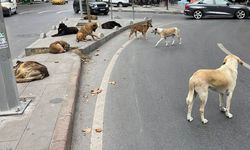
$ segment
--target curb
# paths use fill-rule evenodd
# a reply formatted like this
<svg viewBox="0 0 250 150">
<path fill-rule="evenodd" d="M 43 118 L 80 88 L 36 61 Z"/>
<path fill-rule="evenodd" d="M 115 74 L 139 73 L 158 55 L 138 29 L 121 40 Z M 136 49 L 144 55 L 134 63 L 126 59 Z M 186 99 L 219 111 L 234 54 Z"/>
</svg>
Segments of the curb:
<svg viewBox="0 0 250 150">
<path fill-rule="evenodd" d="M 78 70 L 70 75 L 72 76 L 70 80 L 70 82 L 69 80 L 70 85 L 68 89 L 68 93 L 67 97 L 62 105 L 61 109 L 58 116 L 55 127 L 54 132 L 52 136 L 51 142 L 49 146 L 49 150 L 69 150 L 71 146 L 72 135 L 73 125 L 75 110 L 75 105 L 77 97 L 78 91 L 79 82 L 81 71 L 81 66 L 80 57 L 78 62 L 77 60 L 73 65 L 72 70 Z"/>
<path fill-rule="evenodd" d="M 83 52 L 86 53 L 90 53 L 92 52 L 104 44 L 108 41 L 116 36 L 121 33 L 128 29 L 130 29 L 128 28 L 132 25 L 129 25 L 125 26 L 116 31 L 111 33 L 107 35 L 103 38 L 88 46 L 83 48 L 82 47 L 78 48 Z M 134 24 L 145 22 L 145 19 L 144 21 L 140 21 Z"/>
<path fill-rule="evenodd" d="M 139 13 L 147 13 L 162 14 L 184 14 L 184 12 L 182 11 L 145 11 L 141 10 L 143 11 L 137 10 L 134 11 L 134 12 Z M 112 10 L 115 12 L 133 12 L 132 10 Z"/>
</svg>

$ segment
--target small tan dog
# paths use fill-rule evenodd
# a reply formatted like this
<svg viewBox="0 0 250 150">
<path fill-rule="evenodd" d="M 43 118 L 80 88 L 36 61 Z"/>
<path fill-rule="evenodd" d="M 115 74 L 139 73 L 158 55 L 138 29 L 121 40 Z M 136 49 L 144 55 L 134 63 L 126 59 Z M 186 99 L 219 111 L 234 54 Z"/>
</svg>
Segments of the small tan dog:
<svg viewBox="0 0 250 150">
<path fill-rule="evenodd" d="M 90 15 L 90 20 L 97 20 L 99 18 L 95 15 Z M 83 17 L 84 20 L 88 20 L 89 16 L 88 18 L 88 15 L 87 15 Z"/>
<path fill-rule="evenodd" d="M 44 78 L 49 76 L 48 70 L 47 70 L 46 66 L 43 65 L 37 62 L 33 61 L 28 61 L 24 62 L 20 61 L 17 61 L 16 64 L 16 66 L 14 66 L 14 70 L 17 84 L 18 83 L 29 82 L 36 80 L 40 80 Z"/>
<path fill-rule="evenodd" d="M 170 28 L 155 28 L 152 32 L 152 33 L 159 34 L 160 36 L 160 40 L 156 43 L 155 47 L 157 47 L 160 42 L 165 39 L 166 41 L 166 46 L 168 46 L 167 36 L 168 37 L 172 37 L 172 45 L 173 45 L 175 41 L 175 38 L 176 36 L 179 42 L 179 44 L 181 44 L 180 29 L 179 29 L 176 27 L 172 27 Z"/>
<path fill-rule="evenodd" d="M 89 34 L 93 39 L 94 41 L 96 36 L 96 38 L 100 38 L 92 33 L 95 32 L 98 27 L 97 23 L 95 22 L 90 22 L 92 23 L 87 23 L 82 26 L 76 36 L 76 40 L 77 42 L 82 41 L 87 41 L 86 38 Z"/>
<path fill-rule="evenodd" d="M 220 68 L 213 70 L 215 69 L 202 69 L 195 72 L 192 76 L 189 81 L 189 90 L 188 95 L 186 99 L 186 101 L 188 108 L 187 116 L 187 120 L 191 122 L 194 119 L 191 115 L 193 103 L 193 99 L 194 99 L 198 93 L 198 95 L 201 101 L 200 110 L 199 108 L 202 123 L 206 124 L 208 121 L 204 116 L 205 106 L 207 101 L 208 95 L 208 89 L 211 89 L 219 93 L 219 107 L 222 112 L 225 112 L 225 114 L 228 118 L 232 118 L 233 116 L 230 112 L 230 108 L 232 95 L 235 87 L 236 85 L 238 64 L 239 64 L 243 65 L 243 61 L 238 57 L 234 55 L 227 55 L 224 59 L 223 64 Z M 226 95 L 226 107 L 224 107 L 223 100 L 224 95 Z"/>
<path fill-rule="evenodd" d="M 153 27 L 152 24 L 152 20 L 149 20 L 143 23 L 138 23 L 131 25 L 130 30 L 131 30 L 129 36 L 129 40 L 134 32 L 135 34 L 136 38 L 137 36 L 137 32 L 141 32 L 145 40 L 146 38 L 146 32 L 148 31 L 149 27 Z"/>
<path fill-rule="evenodd" d="M 49 48 L 49 52 L 54 54 L 63 53 L 69 51 L 70 47 L 70 46 L 67 42 L 60 40 L 62 41 L 56 41 L 50 44 Z"/>
</svg>

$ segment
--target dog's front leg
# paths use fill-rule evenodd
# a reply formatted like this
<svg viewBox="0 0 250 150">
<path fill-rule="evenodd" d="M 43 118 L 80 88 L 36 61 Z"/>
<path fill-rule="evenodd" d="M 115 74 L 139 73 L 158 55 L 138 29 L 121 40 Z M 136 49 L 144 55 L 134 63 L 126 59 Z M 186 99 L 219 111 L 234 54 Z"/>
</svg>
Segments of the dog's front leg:
<svg viewBox="0 0 250 150">
<path fill-rule="evenodd" d="M 162 38 L 156 43 L 155 47 L 157 47 L 159 43 L 163 40 L 165 39 L 163 38 Z"/>
<path fill-rule="evenodd" d="M 219 93 L 219 108 L 221 112 L 226 112 L 226 109 L 223 105 L 224 98 L 224 94 L 223 93 Z"/>
<path fill-rule="evenodd" d="M 233 116 L 230 112 L 230 108 L 232 96 L 232 92 L 229 92 L 227 96 L 226 105 L 226 111 L 225 115 L 229 118 L 232 118 Z"/>
<path fill-rule="evenodd" d="M 173 37 L 172 35 L 172 45 L 174 45 L 175 39 L 174 35 Z"/>
</svg>

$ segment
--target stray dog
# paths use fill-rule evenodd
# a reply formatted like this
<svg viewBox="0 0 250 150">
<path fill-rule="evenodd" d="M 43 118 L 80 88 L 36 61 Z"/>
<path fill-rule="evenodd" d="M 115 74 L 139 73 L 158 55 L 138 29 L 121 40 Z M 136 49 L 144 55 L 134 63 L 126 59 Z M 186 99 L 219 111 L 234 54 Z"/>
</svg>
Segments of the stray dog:
<svg viewBox="0 0 250 150">
<path fill-rule="evenodd" d="M 168 46 L 167 36 L 168 37 L 170 37 L 171 35 L 172 39 L 172 45 L 174 44 L 175 40 L 175 35 L 178 39 L 180 45 L 181 43 L 180 31 L 177 27 L 174 27 L 170 28 L 155 28 L 152 32 L 152 33 L 159 34 L 161 38 L 160 39 L 156 44 L 155 47 L 157 47 L 157 46 L 161 41 L 165 39 L 166 41 L 166 46 Z"/>
<path fill-rule="evenodd" d="M 219 105 L 220 111 L 225 112 L 225 114 L 228 118 L 232 118 L 233 116 L 230 112 L 230 108 L 232 95 L 235 87 L 236 85 L 238 64 L 239 64 L 243 65 L 243 61 L 238 57 L 234 55 L 230 54 L 232 55 L 227 55 L 224 59 L 223 64 L 220 68 L 214 69 L 202 69 L 195 72 L 192 76 L 189 81 L 189 91 L 187 96 L 186 101 L 188 108 L 187 116 L 187 120 L 191 122 L 193 119 L 191 115 L 193 103 L 193 99 L 194 99 L 198 93 L 198 95 L 201 101 L 200 110 L 199 108 L 202 123 L 206 124 L 208 121 L 204 116 L 204 111 L 208 96 L 208 89 L 211 89 L 219 93 Z M 225 94 L 226 96 L 226 105 L 225 108 L 223 102 L 224 96 Z"/>
<path fill-rule="evenodd" d="M 40 80 L 44 78 L 49 76 L 49 73 L 46 67 L 46 66 L 43 65 L 37 62 L 33 61 L 29 61 L 23 62 L 21 61 L 17 61 L 16 64 L 16 66 L 14 66 L 14 70 L 17 84 L 18 83 L 29 82 L 36 80 Z"/>
<path fill-rule="evenodd" d="M 82 41 L 86 41 L 86 38 L 89 34 L 93 39 L 94 40 L 96 39 L 93 37 L 100 38 L 92 33 L 95 32 L 98 27 L 97 23 L 95 22 L 90 22 L 92 23 L 87 23 L 82 26 L 76 36 L 76 40 L 77 42 Z"/>
<path fill-rule="evenodd" d="M 102 29 L 113 29 L 116 25 L 118 27 L 122 27 L 120 24 L 114 21 L 110 21 L 106 22 L 101 25 Z"/>
<path fill-rule="evenodd" d="M 99 18 L 95 15 L 90 15 L 90 20 L 97 20 Z M 87 15 L 83 17 L 84 20 L 88 20 L 89 16 L 88 18 L 88 15 Z"/>
<path fill-rule="evenodd" d="M 55 54 L 62 53 L 66 52 L 70 50 L 70 44 L 66 43 L 68 42 L 62 41 L 56 41 L 52 43 L 51 43 L 49 47 L 49 52 Z"/>
<path fill-rule="evenodd" d="M 131 30 L 129 36 L 129 40 L 131 36 L 134 32 L 136 37 L 137 37 L 137 31 L 142 33 L 142 34 L 145 40 L 146 38 L 146 32 L 147 32 L 149 27 L 153 27 L 152 24 L 152 20 L 149 20 L 144 23 L 138 23 L 133 25 L 132 24 L 130 28 Z"/>
<path fill-rule="evenodd" d="M 52 35 L 52 37 L 60 36 L 72 34 L 76 34 L 78 31 L 77 27 L 67 27 L 64 23 L 60 23 L 59 25 L 58 32 L 57 34 Z"/>
</svg>

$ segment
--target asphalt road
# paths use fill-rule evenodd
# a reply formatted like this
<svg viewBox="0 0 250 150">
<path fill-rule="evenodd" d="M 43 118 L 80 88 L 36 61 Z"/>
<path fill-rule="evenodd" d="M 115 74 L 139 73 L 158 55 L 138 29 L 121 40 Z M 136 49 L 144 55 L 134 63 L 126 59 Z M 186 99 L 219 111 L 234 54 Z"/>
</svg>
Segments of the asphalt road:
<svg viewBox="0 0 250 150">
<path fill-rule="evenodd" d="M 119 55 L 110 76 L 110 81 L 116 81 L 116 85 L 109 84 L 108 89 L 102 89 L 107 93 L 105 101 L 103 119 L 103 131 L 102 144 L 103 150 L 169 150 L 173 149 L 180 150 L 243 150 L 250 149 L 250 110 L 250 70 L 242 66 L 239 67 L 237 85 L 233 97 L 231 111 L 234 116 L 232 119 L 227 119 L 224 114 L 219 111 L 218 102 L 218 94 L 214 92 L 209 92 L 208 100 L 205 112 L 205 117 L 209 120 L 208 124 L 203 125 L 200 120 L 198 107 L 200 103 L 199 99 L 195 99 L 193 111 L 194 121 L 190 123 L 186 121 L 186 106 L 185 99 L 187 95 L 189 77 L 198 69 L 205 68 L 216 68 L 220 66 L 226 54 L 220 50 L 216 43 L 222 43 L 228 50 L 237 55 L 245 61 L 250 63 L 249 20 L 219 19 L 212 19 L 196 20 L 188 19 L 180 15 L 152 15 L 154 26 L 168 27 L 175 26 L 181 29 L 181 33 L 183 41 L 181 45 L 170 46 L 166 47 L 164 42 L 160 43 L 156 49 L 154 46 L 159 39 L 158 35 L 147 33 L 148 40 L 137 39 L 124 48 L 124 49 Z M 95 106 L 97 97 L 89 94 L 90 90 L 95 88 L 100 87 L 103 76 L 111 58 L 115 53 L 128 39 L 128 31 L 125 32 L 100 48 L 100 56 L 93 56 L 93 60 L 88 64 L 84 66 L 83 75 L 81 80 L 80 97 L 77 104 L 72 145 L 72 150 L 85 149 L 90 149 L 91 137 L 89 133 L 85 135 L 81 130 L 92 127 Z"/>
</svg>

